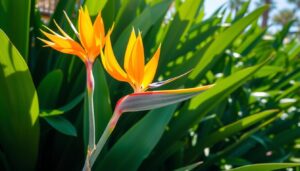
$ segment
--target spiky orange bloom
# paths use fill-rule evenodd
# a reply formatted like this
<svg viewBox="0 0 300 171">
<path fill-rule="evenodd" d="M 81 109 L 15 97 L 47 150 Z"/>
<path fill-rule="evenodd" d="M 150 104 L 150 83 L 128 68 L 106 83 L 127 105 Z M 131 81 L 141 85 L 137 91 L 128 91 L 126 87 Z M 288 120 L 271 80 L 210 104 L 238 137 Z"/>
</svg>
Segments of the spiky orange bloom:
<svg viewBox="0 0 300 171">
<path fill-rule="evenodd" d="M 107 35 L 105 48 L 104 53 L 101 50 L 101 59 L 104 67 L 109 74 L 114 78 L 120 81 L 128 82 L 134 90 L 134 92 L 142 92 L 148 89 L 148 85 L 152 82 L 155 75 L 159 59 L 160 53 L 160 47 L 158 48 L 153 56 L 145 66 L 144 55 L 144 49 L 141 34 L 140 32 L 137 37 L 135 33 L 136 31 L 132 30 L 125 53 L 124 66 L 125 71 L 121 68 L 116 59 L 112 47 L 110 37 L 110 33 Z"/>
<path fill-rule="evenodd" d="M 42 32 L 49 40 L 38 38 L 42 41 L 48 46 L 54 49 L 63 53 L 75 55 L 79 57 L 82 61 L 86 63 L 88 62 L 93 63 L 100 52 L 100 49 L 104 46 L 105 42 L 105 35 L 104 24 L 100 13 L 98 13 L 93 25 L 87 9 L 80 8 L 79 12 L 78 21 L 78 27 L 79 33 L 76 29 L 70 20 L 66 14 L 66 16 L 69 23 L 71 27 L 79 39 L 80 43 L 77 42 L 61 29 L 61 27 L 55 22 L 56 25 L 61 34 L 55 32 L 47 27 L 44 27 L 50 32 L 46 32 L 42 30 Z"/>
</svg>

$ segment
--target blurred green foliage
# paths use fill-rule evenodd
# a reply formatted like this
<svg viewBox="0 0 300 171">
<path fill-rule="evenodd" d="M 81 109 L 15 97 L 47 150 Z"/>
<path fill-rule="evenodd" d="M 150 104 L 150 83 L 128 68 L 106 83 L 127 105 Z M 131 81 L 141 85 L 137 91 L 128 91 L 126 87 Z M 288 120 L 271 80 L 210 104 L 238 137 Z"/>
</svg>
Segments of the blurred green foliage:
<svg viewBox="0 0 300 171">
<path fill-rule="evenodd" d="M 204 17 L 203 0 L 111 0 L 107 1 L 87 0 L 83 3 L 94 17 L 101 10 L 107 31 L 114 23 L 115 27 L 112 36 L 113 47 L 120 64 L 132 26 L 141 31 L 144 41 L 146 57 L 150 57 L 162 42 L 162 51 L 156 80 L 166 79 L 193 70 L 188 76 L 162 88 L 171 89 L 201 85 L 216 84 L 213 88 L 186 102 L 146 112 L 126 113 L 122 116 L 119 123 L 94 166 L 92 170 L 189 170 L 193 169 L 204 170 L 220 170 L 247 165 L 236 170 L 263 169 L 269 170 L 297 166 L 299 164 L 274 164 L 299 162 L 300 133 L 299 112 L 300 62 L 299 64 L 300 44 L 298 39 L 288 33 L 293 21 L 284 26 L 278 33 L 270 34 L 267 28 L 261 28 L 257 21 L 268 7 L 263 6 L 252 11 L 247 10 L 250 2 L 245 2 L 236 14 L 227 13 L 228 9 L 222 6 L 212 16 Z M 43 36 L 39 30 L 44 23 L 34 1 L 26 0 L 21 4 L 16 0 L 0 0 L 0 43 L 0 170 L 79 170 L 83 167 L 87 141 L 87 109 L 85 93 L 85 68 L 79 59 L 42 47 L 43 43 L 35 38 Z M 99 138 L 109 120 L 117 100 L 132 91 L 128 85 L 113 80 L 104 71 L 98 59 L 93 70 L 96 83 L 95 91 L 96 137 Z M 79 5 L 75 0 L 65 1 L 61 0 L 48 23 L 48 27 L 54 29 L 54 19 L 71 35 L 72 31 L 62 13 L 64 9 L 75 24 Z M 273 164 L 251 165 L 255 163 L 275 163 Z"/>
</svg>

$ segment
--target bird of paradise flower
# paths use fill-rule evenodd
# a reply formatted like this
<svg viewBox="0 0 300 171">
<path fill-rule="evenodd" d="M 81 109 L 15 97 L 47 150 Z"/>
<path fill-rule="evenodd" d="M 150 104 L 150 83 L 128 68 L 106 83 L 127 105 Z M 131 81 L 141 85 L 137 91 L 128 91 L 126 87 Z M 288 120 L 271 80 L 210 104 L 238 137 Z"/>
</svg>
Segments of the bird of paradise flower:
<svg viewBox="0 0 300 171">
<path fill-rule="evenodd" d="M 64 13 L 72 29 L 80 42 L 78 42 L 73 39 L 66 33 L 63 30 L 54 20 L 54 22 L 61 34 L 55 32 L 48 27 L 44 26 L 48 32 L 41 30 L 41 32 L 50 40 L 47 40 L 40 38 L 39 39 L 44 42 L 46 47 L 50 47 L 60 52 L 68 54 L 75 55 L 81 59 L 84 63 L 86 67 L 87 79 L 87 88 L 89 111 L 89 142 L 87 155 L 87 159 L 85 168 L 89 168 L 89 159 L 96 147 L 95 144 L 95 131 L 94 108 L 93 98 L 94 90 L 94 79 L 92 70 L 95 59 L 99 56 L 100 50 L 105 45 L 105 41 L 106 37 L 105 35 L 104 24 L 100 12 L 98 14 L 93 24 L 89 15 L 87 8 L 80 8 L 78 18 L 78 31 L 71 21 L 66 13 Z"/>
<path fill-rule="evenodd" d="M 114 54 L 110 38 L 111 31 L 107 36 L 104 51 L 100 51 L 102 63 L 106 71 L 114 78 L 119 81 L 126 82 L 131 86 L 134 92 L 120 99 L 115 108 L 114 113 L 99 141 L 98 141 L 96 149 L 91 158 L 91 165 L 93 165 L 97 157 L 100 153 L 107 140 L 114 129 L 121 115 L 125 112 L 131 112 L 155 109 L 161 107 L 183 101 L 193 97 L 206 90 L 212 87 L 213 85 L 202 86 L 200 87 L 169 90 L 148 91 L 146 90 L 156 88 L 171 82 L 189 73 L 189 72 L 173 78 L 164 81 L 151 83 L 155 76 L 159 61 L 161 46 L 159 46 L 151 59 L 145 64 L 144 49 L 140 31 L 137 37 L 133 28 L 130 36 L 125 53 L 124 62 L 124 71 L 118 63 Z"/>
<path fill-rule="evenodd" d="M 93 25 L 87 9 L 80 8 L 78 20 L 78 32 L 66 14 L 66 17 L 70 25 L 80 42 L 79 44 L 60 28 L 56 22 L 55 23 L 61 34 L 61 35 L 46 27 L 49 32 L 41 31 L 49 40 L 38 38 L 42 41 L 49 47 L 61 52 L 78 56 L 85 64 L 87 72 L 87 86 L 89 109 L 89 143 L 86 161 L 83 170 L 90 170 L 97 158 L 106 142 L 116 126 L 119 119 L 124 112 L 129 112 L 149 110 L 161 107 L 183 101 L 189 99 L 210 88 L 212 85 L 190 88 L 170 90 L 147 91 L 150 89 L 156 88 L 171 82 L 189 73 L 189 72 L 173 78 L 163 81 L 152 83 L 155 76 L 158 65 L 160 54 L 160 45 L 151 59 L 145 64 L 144 49 L 141 33 L 136 36 L 134 29 L 132 30 L 125 53 L 124 64 L 123 70 L 118 63 L 114 54 L 110 38 L 112 28 L 105 36 L 104 23 L 99 13 Z M 93 65 L 96 58 L 101 53 L 101 61 L 106 71 L 116 80 L 129 83 L 133 89 L 134 93 L 125 96 L 119 100 L 115 108 L 114 113 L 96 146 L 95 143 L 95 134 L 94 111 L 93 103 L 94 81 L 92 70 Z M 104 53 L 102 49 L 105 45 Z"/>
</svg>

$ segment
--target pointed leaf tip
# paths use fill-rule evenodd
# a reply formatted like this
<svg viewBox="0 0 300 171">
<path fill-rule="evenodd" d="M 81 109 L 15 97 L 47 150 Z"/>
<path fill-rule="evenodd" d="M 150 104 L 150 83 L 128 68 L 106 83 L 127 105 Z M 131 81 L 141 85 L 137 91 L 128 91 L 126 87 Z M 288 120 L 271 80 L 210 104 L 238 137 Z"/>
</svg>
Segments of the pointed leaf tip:
<svg viewBox="0 0 300 171">
<path fill-rule="evenodd" d="M 149 84 L 148 88 L 151 89 L 157 88 L 164 85 L 174 81 L 183 77 L 189 74 L 192 70 L 190 70 L 178 76 L 165 80 L 157 82 L 152 82 L 154 83 Z"/>
</svg>

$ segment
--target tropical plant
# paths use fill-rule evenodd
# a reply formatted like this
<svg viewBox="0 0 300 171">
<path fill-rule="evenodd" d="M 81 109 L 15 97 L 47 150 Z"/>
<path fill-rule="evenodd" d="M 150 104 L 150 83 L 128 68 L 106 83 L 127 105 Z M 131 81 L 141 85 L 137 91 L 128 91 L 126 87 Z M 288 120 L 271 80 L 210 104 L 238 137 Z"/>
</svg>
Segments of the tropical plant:
<svg viewBox="0 0 300 171">
<path fill-rule="evenodd" d="M 271 35 L 266 28 L 261 28 L 258 24 L 259 19 L 269 6 L 264 6 L 248 12 L 249 3 L 244 3 L 235 15 L 226 13 L 226 8 L 222 7 L 209 17 L 204 17 L 203 0 L 135 0 L 112 0 L 108 1 L 86 0 L 81 4 L 74 0 L 58 2 L 57 6 L 48 23 L 44 23 L 34 1 L 0 0 L 0 29 L 0 79 L 0 170 L 81 170 L 84 166 L 90 140 L 91 108 L 90 104 L 94 104 L 95 130 L 95 143 L 103 136 L 107 135 L 105 129 L 114 113 L 113 109 L 121 108 L 124 112 L 118 120 L 110 137 L 105 137 L 98 156 L 91 156 L 93 165 L 92 170 L 220 170 L 236 168 L 232 170 L 269 170 L 298 167 L 299 153 L 299 99 L 300 75 L 299 64 L 300 44 L 296 38 L 288 35 L 292 22 L 287 23 L 278 33 Z M 81 20 L 77 20 L 77 16 L 84 15 L 86 22 L 91 17 L 97 23 L 100 10 L 104 25 L 103 33 L 110 34 L 105 41 L 94 46 L 95 51 L 87 49 L 87 45 L 82 42 L 85 33 L 80 31 Z M 137 49 L 143 45 L 144 55 L 140 51 L 136 51 L 148 61 L 159 58 L 152 66 L 146 81 L 139 79 L 141 73 L 133 72 L 135 65 L 130 69 L 128 61 L 138 62 L 138 67 L 144 68 L 145 59 L 125 58 L 128 41 L 139 42 Z M 43 25 L 53 30 L 52 34 L 61 33 L 61 41 L 67 40 L 72 46 L 79 41 L 76 52 L 63 51 L 68 54 L 60 53 L 50 48 L 43 48 L 45 43 L 36 38 L 41 38 L 50 46 L 54 46 L 55 40 L 50 34 L 44 36 L 40 29 L 47 30 Z M 86 71 L 92 71 L 83 62 L 89 61 L 80 52 L 93 52 L 94 96 L 86 92 L 88 78 Z M 215 85 L 206 91 L 196 95 L 193 91 L 180 94 L 172 94 L 169 90 L 186 89 L 211 84 Z M 157 95 L 152 92 L 165 92 L 169 92 L 165 96 Z M 116 63 L 125 64 L 124 69 L 119 70 Z M 148 91 L 145 85 L 150 85 L 156 90 Z M 80 5 L 86 7 L 89 12 L 89 17 L 86 10 L 80 10 Z M 132 79 L 122 79 L 124 74 L 129 75 Z M 124 104 L 117 101 L 125 96 Z M 178 100 L 178 95 L 182 99 L 193 98 L 186 101 Z M 62 51 L 61 47 L 56 46 L 52 48 Z M 136 35 L 132 28 L 142 33 Z M 151 85 L 152 79 L 159 82 Z M 80 58 L 69 57 L 77 54 Z M 65 12 L 69 17 L 63 17 Z"/>
</svg>

